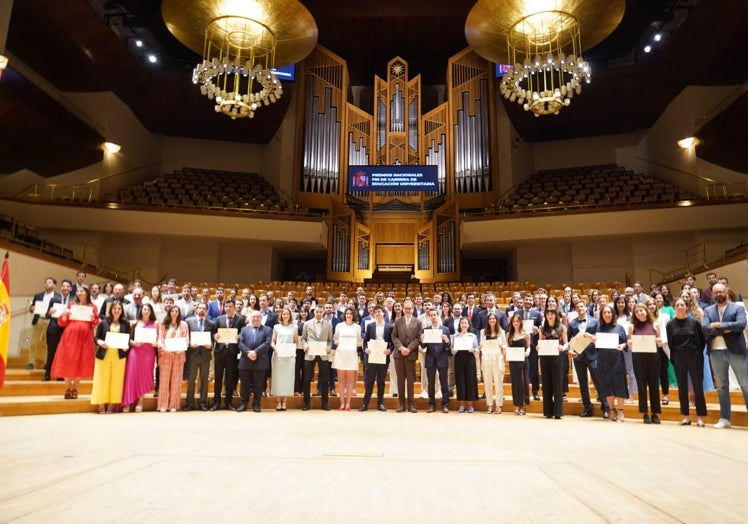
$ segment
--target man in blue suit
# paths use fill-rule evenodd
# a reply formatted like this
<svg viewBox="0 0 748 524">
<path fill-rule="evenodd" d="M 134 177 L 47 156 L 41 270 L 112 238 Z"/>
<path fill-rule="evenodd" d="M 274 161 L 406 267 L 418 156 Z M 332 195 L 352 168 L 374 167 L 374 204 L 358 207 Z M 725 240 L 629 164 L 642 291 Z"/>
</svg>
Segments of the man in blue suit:
<svg viewBox="0 0 748 524">
<path fill-rule="evenodd" d="M 720 420 L 713 426 L 718 429 L 729 428 L 731 424 L 731 402 L 729 388 L 729 367 L 733 368 L 743 394 L 746 407 L 748 410 L 748 359 L 743 331 L 746 326 L 746 313 L 745 308 L 729 301 L 727 287 L 718 283 L 712 287 L 712 297 L 716 303 L 705 308 L 702 323 L 713 372 L 716 383 L 720 408 Z"/>
<path fill-rule="evenodd" d="M 428 396 L 429 406 L 428 413 L 432 413 L 436 410 L 435 387 L 436 372 L 438 371 L 442 397 L 442 411 L 448 414 L 449 398 L 448 373 L 450 350 L 449 328 L 440 324 L 439 311 L 432 310 L 428 312 L 430 325 L 424 328 L 424 332 L 420 338 L 419 351 L 425 360 L 425 365 L 428 376 Z M 426 332 L 432 330 L 439 330 L 441 333 L 441 343 L 425 343 Z"/>
<path fill-rule="evenodd" d="M 215 300 L 208 302 L 207 316 L 211 322 L 215 322 L 218 317 L 224 314 L 224 287 L 217 287 L 215 294 Z"/>
<path fill-rule="evenodd" d="M 592 417 L 592 406 L 588 383 L 588 370 L 597 391 L 597 354 L 594 342 L 594 337 L 599 326 L 598 321 L 590 316 L 585 303 L 581 300 L 576 304 L 577 317 L 569 322 L 568 333 L 569 341 L 580 332 L 590 335 L 590 342 L 581 354 L 574 357 L 574 366 L 577 374 L 581 396 L 584 408 L 581 417 Z M 606 398 L 600 397 L 601 406 L 603 411 L 603 418 L 609 418 L 609 408 Z"/>
<path fill-rule="evenodd" d="M 265 378 L 270 365 L 270 350 L 272 338 L 272 328 L 262 325 L 262 313 L 254 309 L 250 314 L 250 325 L 242 328 L 239 339 L 238 346 L 241 353 L 239 364 L 239 370 L 241 379 L 240 400 L 240 405 L 237 411 L 241 412 L 246 411 L 249 399 L 250 380 L 253 386 L 253 412 L 260 412 L 261 397 L 265 386 Z"/>
<path fill-rule="evenodd" d="M 368 323 L 365 329 L 365 333 L 364 340 L 366 344 L 366 348 L 364 354 L 365 372 L 365 392 L 362 404 L 358 411 L 366 411 L 372 394 L 375 381 L 377 385 L 377 409 L 380 411 L 386 411 L 384 404 L 385 377 L 389 364 L 389 355 L 392 350 L 391 334 L 393 325 L 385 321 L 384 308 L 380 305 L 373 306 L 374 317 L 374 321 Z M 374 340 L 383 340 L 387 343 L 386 356 L 386 360 L 384 364 L 370 364 L 368 360 L 371 350 L 368 344 Z"/>
</svg>

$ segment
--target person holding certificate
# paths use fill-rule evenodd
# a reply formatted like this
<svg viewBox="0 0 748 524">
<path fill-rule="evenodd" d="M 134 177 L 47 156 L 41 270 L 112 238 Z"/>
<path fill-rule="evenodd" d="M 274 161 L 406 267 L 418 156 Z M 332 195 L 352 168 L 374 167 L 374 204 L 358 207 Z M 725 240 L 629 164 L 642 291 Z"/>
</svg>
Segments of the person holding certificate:
<svg viewBox="0 0 748 524">
<path fill-rule="evenodd" d="M 423 358 L 428 379 L 427 385 L 429 406 L 428 413 L 432 413 L 436 411 L 435 378 L 438 370 L 441 393 L 441 408 L 444 413 L 449 413 L 449 394 L 448 373 L 450 350 L 449 328 L 442 325 L 440 315 L 437 310 L 432 309 L 427 312 L 430 321 L 428 326 L 424 326 L 423 333 L 420 338 L 421 342 L 418 348 Z"/>
<path fill-rule="evenodd" d="M 366 325 L 364 339 L 366 343 L 365 356 L 365 394 L 359 411 L 366 411 L 372 394 L 375 380 L 377 385 L 377 410 L 386 411 L 384 404 L 385 379 L 389 362 L 389 358 L 392 348 L 391 336 L 392 330 L 392 324 L 385 322 L 384 306 L 374 304 L 372 308 L 374 320 Z"/>
<path fill-rule="evenodd" d="M 78 387 L 82 377 L 92 377 L 94 370 L 94 328 L 98 325 L 100 320 L 94 307 L 91 303 L 88 288 L 80 286 L 76 292 L 76 300 L 72 303 L 68 303 L 58 319 L 58 325 L 64 329 L 50 370 L 51 378 L 64 377 L 66 390 L 65 399 L 78 399 Z"/>
<path fill-rule="evenodd" d="M 155 353 L 157 338 L 156 311 L 153 303 L 143 304 L 140 312 L 140 316 L 131 332 L 133 336 L 130 342 L 131 349 L 128 353 L 124 379 L 124 388 L 122 400 L 122 408 L 123 412 L 129 412 L 133 404 L 135 412 L 142 412 L 144 395 L 154 389 L 154 375 Z"/>
<path fill-rule="evenodd" d="M 189 327 L 186 322 L 182 320 L 181 309 L 175 305 L 168 309 L 166 318 L 159 326 L 157 343 L 159 351 L 158 357 L 160 376 L 160 387 L 157 408 L 162 413 L 168 411 L 175 412 L 180 408 L 182 378 L 189 333 Z"/>
<path fill-rule="evenodd" d="M 302 339 L 304 325 L 310 318 L 310 306 L 303 306 L 300 310 L 296 321 L 297 331 L 297 347 L 294 374 L 294 396 L 302 396 L 303 394 L 305 356 Z"/>
<path fill-rule="evenodd" d="M 211 352 L 213 345 L 213 333 L 215 329 L 215 324 L 207 315 L 208 305 L 204 302 L 197 302 L 194 308 L 196 315 L 186 320 L 190 330 L 190 346 L 187 352 L 188 376 L 188 384 L 185 411 L 191 411 L 194 407 L 195 382 L 198 376 L 200 377 L 200 402 L 199 406 L 202 411 L 207 411 L 208 381 L 211 357 Z"/>
<path fill-rule="evenodd" d="M 266 379 L 270 366 L 270 353 L 273 329 L 270 327 L 262 324 L 263 318 L 262 312 L 257 310 L 251 310 L 249 316 L 250 324 L 241 329 L 238 345 L 240 351 L 239 370 L 241 382 L 240 393 L 240 405 L 236 411 L 241 412 L 246 411 L 249 400 L 251 385 L 253 397 L 253 412 L 261 412 L 261 401 L 266 383 Z"/>
<path fill-rule="evenodd" d="M 123 308 L 121 303 L 114 303 L 110 309 L 108 317 L 100 322 L 96 330 L 95 341 L 97 346 L 91 397 L 91 405 L 99 405 L 98 413 L 101 414 L 114 412 L 116 406 L 122 402 L 123 387 L 127 352 L 129 348 L 130 323 L 123 317 Z"/>
<path fill-rule="evenodd" d="M 646 303 L 637 303 L 634 308 L 629 328 L 629 336 L 628 345 L 632 352 L 634 370 L 638 387 L 639 412 L 643 414 L 643 422 L 647 424 L 651 423 L 656 424 L 660 423 L 659 415 L 661 411 L 659 392 L 660 358 L 658 354 L 658 348 L 661 344 L 660 327 L 656 322 Z M 647 402 L 647 387 L 649 391 L 649 400 L 652 410 L 652 417 L 649 416 Z"/>
<path fill-rule="evenodd" d="M 559 317 L 558 310 L 554 308 L 546 308 L 544 315 L 544 321 L 540 330 L 538 348 L 543 394 L 543 413 L 546 418 L 562 419 L 563 414 L 563 379 L 564 372 L 563 359 L 567 359 L 567 335 L 566 328 Z"/>
<path fill-rule="evenodd" d="M 362 341 L 360 325 L 356 321 L 356 313 L 354 307 L 348 306 L 343 313 L 343 321 L 338 323 L 335 327 L 334 338 L 336 349 L 333 361 L 333 366 L 338 372 L 338 378 L 341 400 L 339 410 L 350 411 L 350 401 L 356 388 L 356 374 L 359 366 L 357 348 L 362 345 Z"/>
<path fill-rule="evenodd" d="M 476 335 L 472 333 L 470 320 L 466 317 L 462 317 L 459 322 L 458 331 L 454 336 L 452 350 L 454 355 L 455 378 L 457 393 L 457 400 L 460 401 L 459 412 L 464 413 L 467 409 L 468 413 L 474 413 L 473 401 L 478 401 L 478 390 L 475 354 L 478 350 L 478 341 Z"/>
<path fill-rule="evenodd" d="M 292 312 L 289 307 L 284 307 L 278 315 L 278 323 L 273 326 L 272 341 L 271 345 L 273 349 L 272 366 L 271 393 L 276 399 L 276 411 L 286 411 L 287 397 L 294 394 L 297 345 L 299 338 L 297 325 L 294 321 Z"/>
<path fill-rule="evenodd" d="M 690 375 L 693 386 L 694 399 L 697 415 L 697 423 L 698 427 L 704 427 L 703 417 L 707 415 L 707 411 L 703 385 L 704 362 L 703 349 L 706 342 L 702 327 L 701 322 L 689 314 L 689 307 L 684 298 L 680 297 L 674 302 L 675 317 L 669 321 L 666 327 L 666 331 L 671 353 L 671 360 L 675 369 L 681 413 L 684 417 L 679 425 L 691 425 L 689 414 L 689 390 L 688 379 Z"/>
<path fill-rule="evenodd" d="M 527 389 L 526 376 L 526 360 L 530 352 L 530 333 L 525 331 L 522 313 L 521 310 L 513 315 L 509 324 L 507 334 L 507 360 L 509 363 L 512 393 L 512 401 L 516 408 L 515 415 L 526 415 L 525 401 L 526 399 L 525 393 Z"/>
<path fill-rule="evenodd" d="M 597 371 L 598 375 L 597 387 L 599 396 L 607 398 L 607 402 L 611 409 L 610 421 L 624 422 L 624 402 L 628 397 L 628 390 L 626 382 L 626 370 L 623 352 L 627 350 L 627 336 L 621 326 L 616 323 L 613 306 L 608 304 L 602 307 L 600 314 L 600 324 L 595 337 L 595 346 L 597 351 L 598 363 Z M 613 403 L 614 397 L 616 402 L 617 409 Z"/>
<path fill-rule="evenodd" d="M 322 403 L 322 410 L 329 411 L 328 401 L 329 389 L 329 357 L 333 339 L 331 322 L 323 318 L 325 308 L 318 304 L 314 310 L 314 318 L 305 323 L 302 333 L 302 340 L 304 344 L 305 355 L 303 410 L 307 412 L 310 408 L 311 395 L 310 393 L 311 381 L 314 375 L 315 363 L 319 373 L 320 391 Z"/>
<path fill-rule="evenodd" d="M 401 413 L 406 410 L 405 401 L 406 393 L 408 400 L 408 412 L 417 413 L 414 401 L 415 364 L 418 354 L 418 347 L 423 329 L 422 325 L 413 314 L 414 306 L 412 301 L 408 300 L 403 303 L 404 316 L 395 319 L 392 334 L 392 340 L 394 348 L 394 358 L 399 396 L 399 407 L 397 412 Z"/>
<path fill-rule="evenodd" d="M 222 390 L 225 391 L 224 403 L 227 410 L 235 410 L 232 403 L 233 393 L 236 388 L 238 373 L 238 360 L 237 356 L 239 352 L 237 344 L 239 336 L 238 332 L 245 326 L 245 319 L 240 313 L 236 305 L 236 300 L 230 298 L 224 301 L 225 314 L 219 316 L 216 320 L 216 343 L 214 351 L 214 399 L 209 411 L 215 411 L 219 409 Z"/>
<path fill-rule="evenodd" d="M 506 338 L 497 316 L 493 313 L 489 313 L 486 320 L 487 325 L 480 333 L 480 340 L 481 362 L 488 414 L 494 413 L 498 414 L 502 413 L 504 399 L 503 390 L 503 381 L 505 370 L 505 354 Z"/>
</svg>

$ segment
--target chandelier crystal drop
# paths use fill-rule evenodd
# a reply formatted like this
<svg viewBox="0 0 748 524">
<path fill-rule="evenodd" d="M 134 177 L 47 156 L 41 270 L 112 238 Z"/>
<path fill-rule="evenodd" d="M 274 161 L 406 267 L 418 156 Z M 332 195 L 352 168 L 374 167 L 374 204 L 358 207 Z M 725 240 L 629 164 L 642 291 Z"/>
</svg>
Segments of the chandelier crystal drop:
<svg viewBox="0 0 748 524">
<path fill-rule="evenodd" d="M 536 116 L 559 113 L 564 107 L 569 106 L 574 95 L 580 95 L 583 83 L 590 83 L 591 73 L 589 65 L 582 57 L 581 38 L 578 19 L 568 13 L 560 11 L 545 11 L 526 16 L 513 25 L 507 34 L 508 54 L 514 69 L 505 74 L 500 85 L 500 92 L 507 99 L 522 105 L 526 111 L 530 111 Z"/>
</svg>

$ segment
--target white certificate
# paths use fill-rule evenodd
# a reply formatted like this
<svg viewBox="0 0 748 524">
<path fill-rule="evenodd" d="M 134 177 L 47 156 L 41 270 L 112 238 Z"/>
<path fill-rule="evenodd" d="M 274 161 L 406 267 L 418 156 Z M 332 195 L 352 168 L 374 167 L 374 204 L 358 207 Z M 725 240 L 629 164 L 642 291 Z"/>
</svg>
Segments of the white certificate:
<svg viewBox="0 0 748 524">
<path fill-rule="evenodd" d="M 47 301 L 41 300 L 43 301 L 35 301 L 34 304 L 34 314 L 44 316 L 48 310 L 49 308 L 49 303 L 48 299 Z"/>
<path fill-rule="evenodd" d="M 72 304 L 70 311 L 70 320 L 82 321 L 91 322 L 92 320 L 93 309 L 90 305 L 86 306 Z"/>
<path fill-rule="evenodd" d="M 183 352 L 187 350 L 187 337 L 168 337 L 164 339 L 164 350 L 168 352 Z"/>
<path fill-rule="evenodd" d="M 217 328 L 217 334 L 220 338 L 218 342 L 226 344 L 232 344 L 237 342 L 238 329 L 234 328 Z"/>
<path fill-rule="evenodd" d="M 312 356 L 327 356 L 327 341 L 308 341 L 309 347 L 308 354 Z"/>
<path fill-rule="evenodd" d="M 387 349 L 387 342 L 382 339 L 377 339 L 375 340 L 371 340 L 367 343 L 370 350 L 370 354 L 368 356 L 368 364 L 386 364 L 386 357 L 385 352 Z"/>
<path fill-rule="evenodd" d="M 340 336 L 338 340 L 337 347 L 336 349 L 339 351 L 357 351 L 357 338 L 354 336 Z"/>
<path fill-rule="evenodd" d="M 656 339 L 655 335 L 632 335 L 632 352 L 641 353 L 657 353 Z"/>
<path fill-rule="evenodd" d="M 491 339 L 489 340 L 484 340 L 482 343 L 482 352 L 487 355 L 495 355 L 500 352 L 499 339 Z"/>
<path fill-rule="evenodd" d="M 538 340 L 537 351 L 539 356 L 559 356 L 559 340 L 555 339 L 556 340 Z"/>
<path fill-rule="evenodd" d="M 585 350 L 591 341 L 590 338 L 585 337 L 583 333 L 580 332 L 569 340 L 569 346 L 571 350 L 578 354 L 582 354 Z"/>
<path fill-rule="evenodd" d="M 105 342 L 109 348 L 126 349 L 129 347 L 129 342 L 130 338 L 128 333 L 118 333 L 110 331 L 106 333 Z"/>
<path fill-rule="evenodd" d="M 473 338 L 469 336 L 454 336 L 454 349 L 459 351 L 464 350 L 473 350 Z"/>
<path fill-rule="evenodd" d="M 278 357 L 282 358 L 291 357 L 295 357 L 296 353 L 296 344 L 292 342 L 288 343 L 276 343 L 276 347 L 275 349 L 277 353 Z"/>
<path fill-rule="evenodd" d="M 599 349 L 617 349 L 619 342 L 619 333 L 602 333 L 598 332 L 596 335 L 596 341 L 595 346 Z"/>
<path fill-rule="evenodd" d="M 535 325 L 534 320 L 530 319 L 526 320 L 523 320 L 523 329 L 525 333 L 533 334 L 533 329 Z"/>
<path fill-rule="evenodd" d="M 156 344 L 157 334 L 157 330 L 154 328 L 136 327 L 134 334 L 134 342 L 139 343 L 146 343 L 154 345 Z"/>
<path fill-rule="evenodd" d="M 212 345 L 211 335 L 211 331 L 204 331 L 200 332 L 196 331 L 192 331 L 190 334 L 191 345 L 198 346 L 208 346 Z"/>
<path fill-rule="evenodd" d="M 525 348 L 523 347 L 507 346 L 506 351 L 506 360 L 510 362 L 525 362 Z"/>
<path fill-rule="evenodd" d="M 59 318 L 66 309 L 66 305 L 60 304 L 61 303 L 56 303 L 51 305 L 51 309 L 55 311 L 49 315 L 53 318 Z"/>
<path fill-rule="evenodd" d="M 424 343 L 443 343 L 442 335 L 442 331 L 439 329 L 434 329 L 428 328 L 430 329 L 424 329 L 423 334 L 424 332 Z"/>
</svg>

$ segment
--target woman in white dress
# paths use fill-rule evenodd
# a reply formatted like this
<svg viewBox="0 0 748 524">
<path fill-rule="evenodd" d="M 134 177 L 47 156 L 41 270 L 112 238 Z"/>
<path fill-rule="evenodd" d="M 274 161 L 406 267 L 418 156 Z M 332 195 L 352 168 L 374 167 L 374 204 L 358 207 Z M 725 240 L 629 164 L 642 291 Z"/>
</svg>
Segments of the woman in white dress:
<svg viewBox="0 0 748 524">
<path fill-rule="evenodd" d="M 273 350 L 271 382 L 271 393 L 276 399 L 276 411 L 285 411 L 287 396 L 294 395 L 294 373 L 296 362 L 296 347 L 298 340 L 298 329 L 296 324 L 293 320 L 292 312 L 287 308 L 283 308 L 279 314 L 279 322 L 273 328 L 272 346 Z M 285 356 L 279 356 L 278 349 L 279 344 L 291 344 L 294 349 Z"/>
<path fill-rule="evenodd" d="M 361 326 L 356 322 L 356 312 L 354 308 L 348 306 L 344 312 L 343 322 L 338 323 L 335 328 L 334 341 L 337 347 L 332 365 L 338 372 L 338 379 L 341 401 L 339 410 L 350 411 L 350 401 L 355 390 L 356 382 L 356 375 L 359 365 L 357 348 L 362 346 Z"/>
</svg>

